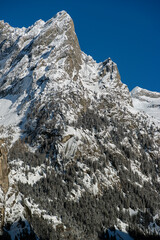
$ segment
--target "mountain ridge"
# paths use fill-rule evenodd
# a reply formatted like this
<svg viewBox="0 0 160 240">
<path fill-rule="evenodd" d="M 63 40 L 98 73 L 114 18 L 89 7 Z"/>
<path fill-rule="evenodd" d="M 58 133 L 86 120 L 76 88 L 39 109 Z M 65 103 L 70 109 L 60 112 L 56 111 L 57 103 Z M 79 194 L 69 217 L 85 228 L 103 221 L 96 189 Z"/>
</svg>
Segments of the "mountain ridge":
<svg viewBox="0 0 160 240">
<path fill-rule="evenodd" d="M 159 121 L 160 121 L 160 93 L 156 92 L 149 91 L 145 89 L 139 88 L 141 87 L 135 87 L 131 92 L 132 99 L 133 103 L 133 106 L 138 110 L 143 111 L 150 116 L 151 116 Z"/>
</svg>

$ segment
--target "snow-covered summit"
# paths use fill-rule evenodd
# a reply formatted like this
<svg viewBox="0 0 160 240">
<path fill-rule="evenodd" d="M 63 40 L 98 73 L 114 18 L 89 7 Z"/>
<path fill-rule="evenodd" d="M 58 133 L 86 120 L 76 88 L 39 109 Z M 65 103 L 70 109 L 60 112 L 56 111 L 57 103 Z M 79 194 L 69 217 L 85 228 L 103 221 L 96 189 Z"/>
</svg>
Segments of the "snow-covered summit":
<svg viewBox="0 0 160 240">
<path fill-rule="evenodd" d="M 160 97 L 160 93 L 158 92 L 151 91 L 141 88 L 137 86 L 137 87 L 134 88 L 131 92 L 132 97 L 144 96 L 148 97 L 159 98 Z"/>
<path fill-rule="evenodd" d="M 1 47 L 0 60 L 0 104 L 6 104 L 5 110 L 0 113 L 0 124 L 10 125 L 12 123 L 17 124 L 20 122 L 31 103 L 35 99 L 45 99 L 48 94 L 55 91 L 59 88 L 64 91 L 66 87 L 69 94 L 70 89 L 80 89 L 82 97 L 86 90 L 86 96 L 93 98 L 94 94 L 96 93 L 98 97 L 108 94 L 116 96 L 117 102 L 121 101 L 131 105 L 131 100 L 128 88 L 125 84 L 122 84 L 117 66 L 113 61 L 109 58 L 102 63 L 96 63 L 93 59 L 82 52 L 74 29 L 74 25 L 72 20 L 68 13 L 62 11 L 46 22 L 39 20 L 34 24 L 31 27 L 19 29 L 11 27 L 7 24 L 1 23 L 0 43 Z M 14 121 L 8 119 L 14 119 Z"/>
<path fill-rule="evenodd" d="M 39 20 L 30 27 L 21 29 L 12 27 L 8 24 L 1 21 L 0 26 L 0 45 L 1 49 L 0 56 L 0 104 L 3 105 L 3 110 L 0 114 L 0 121 L 3 120 L 1 124 L 5 123 L 5 125 L 11 124 L 13 122 L 18 124 L 24 113 L 24 106 L 27 110 L 30 101 L 37 97 L 38 98 L 41 93 L 45 95 L 47 91 L 52 91 L 52 88 L 56 88 L 56 81 L 67 81 L 72 79 L 77 79 L 79 71 L 81 67 L 81 52 L 75 31 L 73 22 L 70 16 L 65 11 L 61 11 L 52 18 L 46 22 Z M 41 85 L 43 81 L 47 86 L 43 89 Z M 18 110 L 18 114 L 21 118 L 16 116 Z M 10 120 L 14 118 L 14 121 Z"/>
<path fill-rule="evenodd" d="M 160 93 L 146 90 L 139 87 L 135 87 L 131 92 L 132 99 L 133 105 L 136 109 L 146 113 L 150 116 L 151 116 L 160 121 Z"/>
</svg>

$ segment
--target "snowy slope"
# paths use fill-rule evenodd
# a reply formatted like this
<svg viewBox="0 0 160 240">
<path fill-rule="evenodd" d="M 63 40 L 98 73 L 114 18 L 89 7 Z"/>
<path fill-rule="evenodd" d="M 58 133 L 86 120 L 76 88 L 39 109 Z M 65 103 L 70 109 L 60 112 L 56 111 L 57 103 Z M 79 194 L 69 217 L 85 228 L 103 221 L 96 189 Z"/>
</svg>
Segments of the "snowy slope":
<svg viewBox="0 0 160 240">
<path fill-rule="evenodd" d="M 133 105 L 135 108 L 136 109 L 146 113 L 150 116 L 151 116 L 160 121 L 160 93 L 156 92 L 153 92 L 137 87 L 131 91 L 131 93 Z"/>
</svg>

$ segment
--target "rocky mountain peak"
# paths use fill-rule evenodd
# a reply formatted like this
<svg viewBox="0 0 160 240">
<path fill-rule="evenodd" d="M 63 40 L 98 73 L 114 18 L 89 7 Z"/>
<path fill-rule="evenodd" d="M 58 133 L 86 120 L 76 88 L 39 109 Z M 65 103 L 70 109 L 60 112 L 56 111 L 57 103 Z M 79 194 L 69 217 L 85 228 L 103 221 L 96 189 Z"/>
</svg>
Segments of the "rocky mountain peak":
<svg viewBox="0 0 160 240">
<path fill-rule="evenodd" d="M 40 20 L 30 27 L 26 29 L 22 28 L 22 29 L 13 28 L 6 24 L 0 37 L 0 45 L 1 47 L 0 60 L 4 60 L 0 62 L 0 76 L 3 76 L 0 80 L 1 89 L 8 89 L 7 86 L 9 86 L 10 91 L 14 84 L 15 87 L 15 81 L 18 82 L 26 77 L 32 78 L 33 82 L 42 77 L 50 75 L 51 76 L 53 72 L 59 72 L 58 77 L 60 79 L 64 78 L 64 74 L 68 74 L 69 78 L 77 79 L 79 70 L 80 70 L 82 61 L 81 58 L 81 52 L 76 34 L 75 35 L 74 25 L 72 20 L 70 16 L 64 11 L 62 11 L 45 23 L 44 21 Z M 3 95 L 7 93 L 7 91 L 3 91 Z M 38 75 L 36 74 L 38 69 Z M 55 79 L 56 74 L 54 74 Z"/>
<path fill-rule="evenodd" d="M 112 80 L 116 80 L 118 84 L 119 83 L 122 86 L 121 78 L 118 70 L 117 64 L 112 61 L 110 57 L 109 58 L 105 60 L 102 64 L 102 69 L 101 76 L 103 76 L 107 74 L 108 73 L 110 73 L 110 79 Z"/>
</svg>

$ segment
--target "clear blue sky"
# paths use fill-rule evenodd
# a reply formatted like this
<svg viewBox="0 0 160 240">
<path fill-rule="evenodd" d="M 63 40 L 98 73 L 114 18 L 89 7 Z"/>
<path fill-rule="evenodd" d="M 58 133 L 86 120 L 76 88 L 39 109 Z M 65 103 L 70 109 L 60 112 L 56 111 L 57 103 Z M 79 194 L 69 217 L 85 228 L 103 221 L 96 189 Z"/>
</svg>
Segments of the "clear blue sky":
<svg viewBox="0 0 160 240">
<path fill-rule="evenodd" d="M 104 61 L 106 58 L 110 57 L 117 63 L 120 73 L 123 82 L 127 84 L 130 90 L 136 86 L 139 86 L 154 91 L 160 91 L 160 0 L 78 0 L 38 0 L 17 0 L 13 1 L 10 0 L 6 1 L 1 1 L 0 8 L 0 19 L 15 27 L 29 26 L 39 19 L 47 20 L 54 16 L 58 11 L 65 10 L 70 14 L 74 22 L 81 49 L 86 53 L 90 55 L 98 62 Z"/>
</svg>

